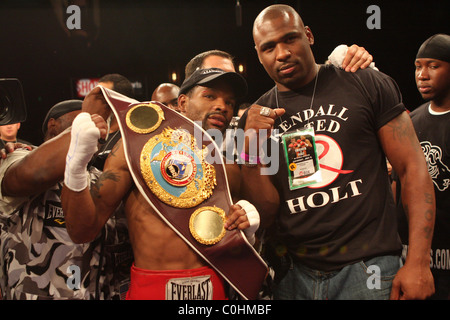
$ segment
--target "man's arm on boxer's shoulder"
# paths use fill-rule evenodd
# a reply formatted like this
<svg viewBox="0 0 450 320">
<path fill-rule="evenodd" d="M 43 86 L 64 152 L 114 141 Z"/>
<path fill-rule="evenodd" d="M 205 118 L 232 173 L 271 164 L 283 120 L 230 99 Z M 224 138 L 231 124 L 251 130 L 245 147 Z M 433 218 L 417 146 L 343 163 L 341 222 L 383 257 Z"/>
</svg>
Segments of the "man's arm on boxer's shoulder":
<svg viewBox="0 0 450 320">
<path fill-rule="evenodd" d="M 355 72 L 359 69 L 364 69 L 370 66 L 373 61 L 373 57 L 364 47 L 360 47 L 355 44 L 349 47 L 343 61 L 342 66 L 343 69 L 348 72 Z"/>
<path fill-rule="evenodd" d="M 68 129 L 59 135 L 45 142 L 37 148 L 31 151 L 20 160 L 11 165 L 6 172 L 2 184 L 2 193 L 7 196 L 29 196 L 46 189 L 58 182 L 62 180 L 64 172 L 65 160 L 69 145 L 70 139 L 70 130 Z"/>
<path fill-rule="evenodd" d="M 29 152 L 26 156 L 12 165 L 6 172 L 1 186 L 3 195 L 10 196 L 30 196 L 47 189 L 63 179 L 66 157 L 69 147 L 71 136 L 71 128 L 69 127 L 58 135 Z M 103 135 L 106 135 L 106 124 L 99 115 L 93 114 L 91 117 L 93 122 Z"/>
</svg>

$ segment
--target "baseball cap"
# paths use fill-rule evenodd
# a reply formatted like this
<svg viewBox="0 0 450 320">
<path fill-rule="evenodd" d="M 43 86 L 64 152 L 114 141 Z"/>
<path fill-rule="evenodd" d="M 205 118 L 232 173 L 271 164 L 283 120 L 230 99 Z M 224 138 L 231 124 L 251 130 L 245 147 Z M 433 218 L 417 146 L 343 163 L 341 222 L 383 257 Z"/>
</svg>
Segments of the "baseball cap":
<svg viewBox="0 0 450 320">
<path fill-rule="evenodd" d="M 227 72 L 217 68 L 210 68 L 208 69 L 199 69 L 194 72 L 191 76 L 184 81 L 180 88 L 179 95 L 188 93 L 187 92 L 191 89 L 197 85 L 205 86 L 209 83 L 213 81 L 218 79 L 222 79 L 228 82 L 234 89 L 237 98 L 243 98 L 247 93 L 248 88 L 246 80 L 239 74 L 235 72 Z"/>
<path fill-rule="evenodd" d="M 66 100 L 58 103 L 53 106 L 48 112 L 44 120 L 42 127 L 42 132 L 45 134 L 47 131 L 47 127 L 48 121 L 52 118 L 57 119 L 63 115 L 74 111 L 81 110 L 82 106 L 82 100 L 78 100 L 74 99 L 75 100 Z"/>
</svg>

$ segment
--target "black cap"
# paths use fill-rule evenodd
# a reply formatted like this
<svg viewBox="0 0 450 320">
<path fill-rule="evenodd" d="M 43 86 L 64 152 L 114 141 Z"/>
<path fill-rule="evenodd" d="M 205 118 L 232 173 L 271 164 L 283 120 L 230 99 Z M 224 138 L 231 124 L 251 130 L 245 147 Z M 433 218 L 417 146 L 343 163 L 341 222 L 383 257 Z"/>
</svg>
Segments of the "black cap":
<svg viewBox="0 0 450 320">
<path fill-rule="evenodd" d="M 217 68 L 210 68 L 208 69 L 199 69 L 194 72 L 191 76 L 184 81 L 180 88 L 179 95 L 188 93 L 187 92 L 191 89 L 197 85 L 201 85 L 205 86 L 210 82 L 219 78 L 229 82 L 229 84 L 233 86 L 236 96 L 236 98 L 243 98 L 247 93 L 248 88 L 246 80 L 239 74 L 235 72 L 227 72 Z"/>
<path fill-rule="evenodd" d="M 439 60 L 447 62 L 450 62 L 450 35 L 444 34 L 435 34 L 426 40 L 420 47 L 416 56 L 416 59 L 422 58 L 426 58 Z"/>
<path fill-rule="evenodd" d="M 48 121 L 52 118 L 57 119 L 63 115 L 74 111 L 81 110 L 82 106 L 82 100 L 67 100 L 58 103 L 51 108 L 48 112 L 44 120 L 42 127 L 42 132 L 45 134 L 47 131 L 47 127 Z"/>
</svg>

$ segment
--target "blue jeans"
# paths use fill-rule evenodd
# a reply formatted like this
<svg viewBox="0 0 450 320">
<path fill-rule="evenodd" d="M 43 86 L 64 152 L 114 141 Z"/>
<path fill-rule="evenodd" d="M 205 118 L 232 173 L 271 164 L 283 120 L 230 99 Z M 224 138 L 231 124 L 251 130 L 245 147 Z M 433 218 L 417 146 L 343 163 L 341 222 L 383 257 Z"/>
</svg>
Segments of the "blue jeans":
<svg viewBox="0 0 450 320">
<path fill-rule="evenodd" d="M 362 261 L 349 265 L 338 271 L 332 272 L 324 272 L 311 269 L 297 263 L 292 263 L 291 267 L 284 278 L 274 288 L 274 300 L 340 300 L 378 300 L 389 299 L 393 280 L 401 265 L 400 256 L 380 256 L 364 262 Z"/>
</svg>

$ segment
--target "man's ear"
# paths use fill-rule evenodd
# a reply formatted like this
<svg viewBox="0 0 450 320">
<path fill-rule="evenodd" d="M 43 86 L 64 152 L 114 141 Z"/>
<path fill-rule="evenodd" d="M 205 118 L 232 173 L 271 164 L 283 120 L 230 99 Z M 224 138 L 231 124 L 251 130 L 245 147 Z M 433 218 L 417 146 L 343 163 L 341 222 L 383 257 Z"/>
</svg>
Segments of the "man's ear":
<svg viewBox="0 0 450 320">
<path fill-rule="evenodd" d="M 305 33 L 308 39 L 308 43 L 309 41 L 310 45 L 313 45 L 314 43 L 314 38 L 313 34 L 311 30 L 308 26 L 305 26 Z"/>
<path fill-rule="evenodd" d="M 187 95 L 183 94 L 180 94 L 178 98 L 178 106 L 180 113 L 186 113 L 186 108 L 189 101 L 189 97 Z"/>
<path fill-rule="evenodd" d="M 256 52 L 260 63 L 262 64 L 261 58 L 260 57 L 259 52 L 255 44 L 254 48 Z"/>
<path fill-rule="evenodd" d="M 54 118 L 50 118 L 48 121 L 47 126 L 47 132 L 51 132 L 55 129 L 56 125 L 56 120 Z"/>
</svg>

